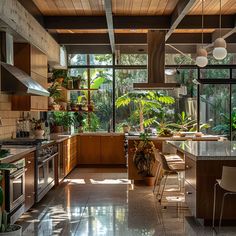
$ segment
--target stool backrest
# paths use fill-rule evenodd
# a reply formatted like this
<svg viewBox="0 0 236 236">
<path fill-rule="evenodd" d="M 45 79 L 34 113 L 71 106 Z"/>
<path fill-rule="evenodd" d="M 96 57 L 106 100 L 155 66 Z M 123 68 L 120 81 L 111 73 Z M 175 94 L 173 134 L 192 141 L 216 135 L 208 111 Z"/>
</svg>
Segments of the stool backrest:
<svg viewBox="0 0 236 236">
<path fill-rule="evenodd" d="M 160 163 L 163 170 L 166 171 L 171 171 L 171 169 L 170 169 L 166 160 L 163 154 L 161 152 L 160 153 L 158 149 L 153 149 L 154 155 L 156 160 Z"/>
<path fill-rule="evenodd" d="M 220 186 L 227 191 L 236 192 L 236 167 L 223 166 L 221 182 L 220 181 Z"/>
</svg>

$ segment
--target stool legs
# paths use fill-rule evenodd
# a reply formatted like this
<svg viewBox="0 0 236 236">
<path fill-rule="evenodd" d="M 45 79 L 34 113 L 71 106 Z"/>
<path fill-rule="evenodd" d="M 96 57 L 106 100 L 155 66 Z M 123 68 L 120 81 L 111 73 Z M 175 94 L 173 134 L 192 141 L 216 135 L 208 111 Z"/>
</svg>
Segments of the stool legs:
<svg viewBox="0 0 236 236">
<path fill-rule="evenodd" d="M 218 185 L 218 184 L 217 182 L 214 186 L 214 196 L 213 209 L 213 216 L 212 227 L 214 228 L 215 214 L 216 200 L 216 188 Z"/>
</svg>

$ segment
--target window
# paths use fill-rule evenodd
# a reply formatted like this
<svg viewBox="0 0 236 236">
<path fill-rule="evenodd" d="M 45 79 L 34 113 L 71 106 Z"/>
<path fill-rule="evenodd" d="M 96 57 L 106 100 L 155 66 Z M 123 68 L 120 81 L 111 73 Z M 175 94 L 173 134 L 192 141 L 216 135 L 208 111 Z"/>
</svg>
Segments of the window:
<svg viewBox="0 0 236 236">
<path fill-rule="evenodd" d="M 207 84 L 205 85 L 201 85 L 200 88 L 200 122 L 203 123 L 207 123 L 211 126 L 206 131 L 206 133 L 211 134 L 223 135 L 227 137 L 229 137 L 230 131 L 230 121 L 229 123 L 230 117 L 229 111 L 230 93 L 230 85 L 214 84 Z"/>
</svg>

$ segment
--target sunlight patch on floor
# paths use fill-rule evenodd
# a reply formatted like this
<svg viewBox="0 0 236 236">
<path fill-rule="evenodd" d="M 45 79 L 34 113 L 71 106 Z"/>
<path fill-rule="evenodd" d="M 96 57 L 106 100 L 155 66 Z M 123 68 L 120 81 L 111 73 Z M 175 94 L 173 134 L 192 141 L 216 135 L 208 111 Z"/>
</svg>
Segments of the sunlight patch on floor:
<svg viewBox="0 0 236 236">
<path fill-rule="evenodd" d="M 108 179 L 100 180 L 90 179 L 90 182 L 93 184 L 131 184 L 131 181 L 126 179 Z"/>
</svg>

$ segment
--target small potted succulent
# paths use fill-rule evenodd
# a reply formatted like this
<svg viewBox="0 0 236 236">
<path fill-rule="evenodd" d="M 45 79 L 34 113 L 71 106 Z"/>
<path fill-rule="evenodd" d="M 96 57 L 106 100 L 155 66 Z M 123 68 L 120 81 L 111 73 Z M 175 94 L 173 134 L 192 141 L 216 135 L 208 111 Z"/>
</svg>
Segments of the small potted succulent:
<svg viewBox="0 0 236 236">
<path fill-rule="evenodd" d="M 38 119 L 33 118 L 32 120 L 31 118 L 31 122 L 33 126 L 34 134 L 35 138 L 38 139 L 43 139 L 43 136 L 45 132 L 43 128 L 43 121 L 40 119 L 36 120 Z"/>
<path fill-rule="evenodd" d="M 15 224 L 8 224 L 8 215 L 6 211 L 4 210 L 2 210 L 4 201 L 4 193 L 2 188 L 0 184 L 0 236 L 21 236 L 22 234 L 22 226 Z M 16 169 L 16 167 L 14 164 L 10 163 L 0 163 L 0 171 L 4 171 L 9 170 Z M 0 182 L 2 181 L 3 177 L 3 175 L 0 175 Z"/>
</svg>

